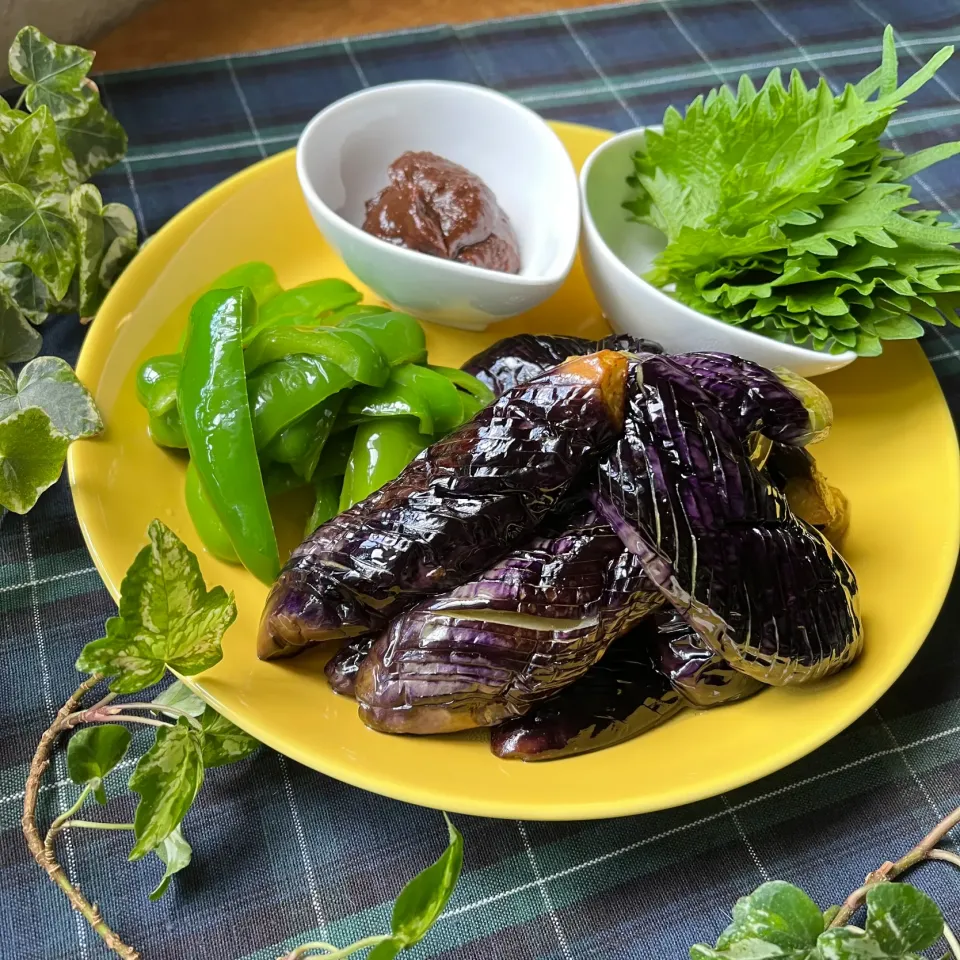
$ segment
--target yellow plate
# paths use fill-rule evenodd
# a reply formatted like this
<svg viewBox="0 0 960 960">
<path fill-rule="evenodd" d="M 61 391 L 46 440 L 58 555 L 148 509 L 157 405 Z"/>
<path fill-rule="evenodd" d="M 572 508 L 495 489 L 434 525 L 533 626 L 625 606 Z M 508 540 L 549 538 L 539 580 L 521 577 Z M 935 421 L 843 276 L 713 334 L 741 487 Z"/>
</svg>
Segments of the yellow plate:
<svg viewBox="0 0 960 960">
<path fill-rule="evenodd" d="M 845 552 L 861 583 L 867 648 L 856 666 L 809 689 L 772 690 L 741 704 L 703 713 L 689 711 L 654 731 L 613 749 L 551 763 L 533 764 L 497 760 L 489 751 L 484 732 L 442 737 L 402 738 L 373 733 L 359 722 L 353 702 L 333 695 L 322 678 L 323 654 L 264 664 L 255 655 L 255 631 L 267 589 L 240 568 L 224 565 L 204 552 L 186 513 L 183 496 L 184 460 L 157 447 L 147 437 L 145 413 L 135 400 L 134 373 L 144 358 L 174 350 L 193 295 L 222 271 L 255 258 L 274 264 L 284 287 L 322 276 L 351 277 L 314 227 L 298 189 L 292 150 L 252 166 L 196 200 L 152 238 L 112 290 L 85 342 L 77 372 L 94 393 L 108 427 L 103 437 L 70 447 L 69 476 L 81 525 L 96 566 L 115 598 L 125 570 L 144 542 L 148 522 L 157 516 L 175 530 L 199 556 L 205 580 L 235 592 L 240 616 L 225 638 L 223 662 L 190 682 L 199 694 L 255 737 L 306 765 L 352 784 L 402 800 L 468 814 L 538 819 L 575 819 L 629 815 L 692 802 L 753 781 L 796 760 L 831 738 L 869 708 L 903 671 L 922 643 L 942 604 L 957 559 L 960 510 L 957 439 L 943 395 L 917 343 L 890 343 L 881 358 L 861 361 L 821 380 L 837 410 L 834 432 L 816 453 L 830 479 L 847 493 L 854 513 Z M 524 331 L 600 336 L 608 331 L 578 263 L 562 291 L 536 311 L 476 334 L 427 325 L 431 361 L 453 366 L 503 336 Z M 578 167 L 608 133 L 588 128 L 555 124 Z M 304 518 L 290 516 L 279 521 L 289 549 Z"/>
</svg>

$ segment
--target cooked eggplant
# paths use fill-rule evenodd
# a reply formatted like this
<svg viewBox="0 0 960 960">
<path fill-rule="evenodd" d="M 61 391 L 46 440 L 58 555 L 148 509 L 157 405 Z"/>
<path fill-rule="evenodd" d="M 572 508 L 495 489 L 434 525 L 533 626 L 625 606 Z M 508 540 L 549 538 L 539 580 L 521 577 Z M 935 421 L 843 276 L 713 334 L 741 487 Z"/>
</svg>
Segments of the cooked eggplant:
<svg viewBox="0 0 960 960">
<path fill-rule="evenodd" d="M 699 708 L 708 708 L 748 698 L 761 690 L 765 686 L 759 680 L 735 670 L 729 663 L 709 648 L 693 629 L 673 609 L 659 612 L 643 624 L 635 633 L 648 631 L 645 637 L 654 650 L 654 661 L 658 669 L 674 689 L 689 705 Z"/>
<path fill-rule="evenodd" d="M 423 452 L 395 479 L 358 504 L 317 529 L 294 552 L 271 591 L 260 625 L 258 653 L 262 659 L 296 654 L 314 643 L 373 633 L 424 598 L 449 591 L 489 567 L 516 544 L 524 541 L 582 473 L 594 470 L 598 457 L 613 445 L 622 430 L 626 356 L 606 351 L 566 362 L 549 373 L 515 388 L 481 411 L 470 422 Z"/>
<path fill-rule="evenodd" d="M 631 363 L 624 435 L 614 452 L 601 463 L 597 505 L 625 543 L 639 557 L 649 578 L 711 649 L 740 671 L 772 685 L 797 684 L 819 679 L 850 663 L 859 653 L 863 642 L 857 586 L 852 570 L 819 531 L 793 516 L 785 497 L 752 465 L 739 433 L 718 410 L 714 398 L 698 385 L 695 374 L 667 357 L 649 355 Z"/>
<path fill-rule="evenodd" d="M 489 725 L 527 712 L 533 704 L 578 679 L 604 652 L 609 644 L 663 602 L 644 577 L 640 562 L 624 546 L 612 529 L 587 505 L 581 505 L 572 517 L 556 516 L 544 532 L 475 579 L 443 596 L 429 600 L 393 621 L 361 667 L 355 688 L 362 720 L 374 729 L 394 733 L 439 733 Z"/>
<path fill-rule="evenodd" d="M 664 352 L 659 344 L 625 335 L 611 335 L 600 340 L 590 340 L 577 337 L 527 334 L 525 333 L 502 339 L 464 363 L 461 368 L 480 380 L 499 396 L 518 385 L 541 375 L 570 357 L 586 355 L 603 350 L 658 353 Z"/>
<path fill-rule="evenodd" d="M 532 761 L 551 760 L 605 748 L 630 739 L 648 731 L 678 713 L 685 704 L 666 677 L 657 669 L 649 648 L 634 631 L 613 643 L 602 658 L 577 680 L 550 698 L 537 703 L 526 715 L 503 722 L 491 732 L 491 749 L 499 758 Z"/>
<path fill-rule="evenodd" d="M 849 525 L 850 513 L 848 501 L 842 492 L 828 482 L 811 455 L 805 449 L 773 444 L 764 469 L 777 487 L 785 494 L 788 504 L 795 515 L 817 528 L 835 545 L 839 545 Z"/>
<path fill-rule="evenodd" d="M 375 639 L 371 634 L 345 641 L 325 665 L 325 675 L 330 686 L 338 694 L 349 697 L 355 697 L 356 677 L 361 665 L 369 653 Z"/>
</svg>

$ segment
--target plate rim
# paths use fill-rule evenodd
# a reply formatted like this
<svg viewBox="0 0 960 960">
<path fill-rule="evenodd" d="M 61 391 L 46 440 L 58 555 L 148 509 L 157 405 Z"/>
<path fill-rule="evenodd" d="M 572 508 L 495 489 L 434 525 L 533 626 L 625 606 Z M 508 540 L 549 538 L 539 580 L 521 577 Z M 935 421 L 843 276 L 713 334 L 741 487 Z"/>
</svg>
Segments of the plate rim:
<svg viewBox="0 0 960 960">
<path fill-rule="evenodd" d="M 634 800 L 558 802 L 547 806 L 541 802 L 521 803 L 480 797 L 450 804 L 444 802 L 441 807 L 460 814 L 503 819 L 570 821 L 621 817 L 672 809 L 711 798 L 762 779 L 797 762 L 837 736 L 873 707 L 912 663 L 939 616 L 953 580 L 960 552 L 960 448 L 956 426 L 941 384 L 918 342 L 914 343 L 936 384 L 938 396 L 951 428 L 951 471 L 947 480 L 954 493 L 946 521 L 950 521 L 949 540 L 953 562 L 944 566 L 939 584 L 933 584 L 939 602 L 917 627 L 918 638 L 899 672 L 885 686 L 858 700 L 856 712 L 836 716 L 831 723 L 791 740 L 790 747 L 764 762 L 754 761 L 750 768 L 714 778 L 702 788 L 681 785 L 646 802 L 641 796 Z M 227 198 L 274 165 L 293 164 L 297 150 L 294 146 L 258 161 L 231 175 L 190 202 L 147 239 L 106 297 L 100 311 L 104 311 L 130 287 L 144 286 L 158 275 L 154 265 L 158 255 L 164 264 L 180 244 L 177 237 L 182 225 L 199 217 L 203 220 Z M 198 677 L 175 676 L 232 722 L 278 752 L 315 771 L 376 794 L 431 809 L 440 809 L 435 788 L 421 788 L 414 782 L 383 781 L 362 767 L 334 761 L 319 769 L 314 756 L 264 729 L 258 720 L 242 716 L 205 690 Z M 86 518 L 85 496 L 77 474 L 83 448 L 71 443 L 67 456 L 67 475 L 78 523 L 99 577 L 115 602 L 119 599 L 119 585 L 110 584 L 105 563 L 92 538 Z M 93 322 L 84 339 L 76 365 L 77 377 L 86 384 L 96 381 L 106 367 L 110 335 L 105 324 Z M 563 130 L 602 135 L 605 139 L 615 135 L 614 131 L 563 121 L 550 121 L 550 127 L 562 137 Z"/>
</svg>

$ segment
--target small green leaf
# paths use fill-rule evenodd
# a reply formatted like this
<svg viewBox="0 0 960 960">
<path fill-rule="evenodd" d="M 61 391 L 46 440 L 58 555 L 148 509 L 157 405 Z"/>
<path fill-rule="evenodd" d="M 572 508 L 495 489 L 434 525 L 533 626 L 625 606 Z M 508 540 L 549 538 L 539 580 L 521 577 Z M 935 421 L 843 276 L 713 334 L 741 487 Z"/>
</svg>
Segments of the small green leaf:
<svg viewBox="0 0 960 960">
<path fill-rule="evenodd" d="M 14 386 L 11 376 L 0 375 L 0 420 L 18 410 L 35 407 L 43 410 L 49 417 L 55 429 L 71 440 L 93 436 L 103 431 L 103 423 L 92 397 L 66 361 L 54 356 L 44 356 L 31 361 L 21 371 Z"/>
<path fill-rule="evenodd" d="M 912 317 L 906 314 L 898 314 L 875 324 L 876 334 L 882 339 L 892 340 L 899 339 L 914 339 L 923 335 L 925 329 Z"/>
<path fill-rule="evenodd" d="M 225 718 L 208 704 L 201 717 L 201 723 L 203 731 L 203 762 L 205 767 L 213 767 L 233 763 L 245 758 L 255 751 L 260 745 L 259 741 L 249 735 Z"/>
<path fill-rule="evenodd" d="M 103 205 L 100 193 L 93 184 L 82 184 L 70 196 L 70 214 L 76 228 L 79 242 L 79 311 L 84 318 L 95 315 L 108 289 L 136 251 L 137 243 L 137 225 L 132 211 L 120 204 Z"/>
<path fill-rule="evenodd" d="M 34 27 L 27 26 L 18 31 L 9 52 L 9 70 L 14 79 L 25 86 L 24 98 L 29 111 L 35 111 L 45 105 L 56 119 L 83 115 L 97 96 L 95 89 L 85 79 L 92 65 L 95 53 L 78 46 L 57 44 Z"/>
<path fill-rule="evenodd" d="M 30 360 L 38 354 L 42 343 L 42 337 L 31 325 L 21 311 L 5 292 L 0 289 L 0 363 L 18 363 Z"/>
<path fill-rule="evenodd" d="M 76 179 L 81 182 L 88 179 L 123 158 L 127 149 L 127 136 L 122 126 L 112 114 L 107 111 L 97 99 L 83 115 L 56 120 L 55 124 L 62 143 L 74 158 L 76 169 Z"/>
<path fill-rule="evenodd" d="M 42 410 L 34 407 L 14 413 L 0 422 L 0 506 L 22 515 L 32 508 L 41 494 L 60 477 L 70 439 L 55 430 L 48 415 Z"/>
<path fill-rule="evenodd" d="M 402 943 L 394 937 L 390 937 L 377 945 L 367 956 L 367 960 L 393 960 L 404 948 Z"/>
<path fill-rule="evenodd" d="M 165 865 L 166 869 L 158 886 L 149 895 L 149 899 L 158 900 L 166 891 L 173 875 L 182 870 L 190 864 L 192 857 L 192 848 L 184 837 L 179 826 L 160 842 L 153 851 Z"/>
<path fill-rule="evenodd" d="M 14 128 L 0 137 L 0 156 L 3 162 L 0 168 L 0 180 L 20 185 L 33 192 L 69 189 L 76 173 L 76 164 L 72 157 L 65 154 L 49 111 L 44 105 L 35 113 L 28 115 Z"/>
<path fill-rule="evenodd" d="M 196 718 L 201 717 L 208 705 L 179 680 L 175 680 L 172 684 L 155 697 L 152 702 L 158 705 L 172 707 L 183 711 Z"/>
<path fill-rule="evenodd" d="M 175 726 L 158 729 L 155 743 L 141 758 L 129 782 L 130 789 L 141 797 L 137 807 L 134 822 L 135 844 L 129 855 L 131 861 L 140 859 L 156 847 L 177 828 L 193 802 L 203 782 L 203 769 L 200 734 L 186 718 L 180 718 Z"/>
<path fill-rule="evenodd" d="M 738 941 L 750 939 L 762 940 L 786 950 L 807 950 L 813 947 L 824 928 L 823 915 L 814 902 L 801 889 L 782 881 L 771 881 L 761 885 L 753 893 L 738 900 L 733 909 L 733 923 L 720 935 L 716 949 L 725 950 Z"/>
<path fill-rule="evenodd" d="M 0 288 L 16 305 L 19 310 L 34 324 L 41 324 L 48 315 L 50 307 L 48 291 L 43 283 L 25 263 L 11 262 L 0 263 Z"/>
<path fill-rule="evenodd" d="M 461 872 L 463 860 L 463 837 L 445 814 L 449 839 L 447 848 L 437 861 L 408 882 L 395 901 L 392 915 L 391 928 L 393 937 L 405 949 L 419 942 L 437 920 L 455 888 Z"/>
<path fill-rule="evenodd" d="M 115 724 L 106 724 L 98 726 L 82 729 L 74 733 L 67 746 L 67 770 L 71 780 L 78 784 L 94 783 L 96 799 L 102 804 L 106 804 L 106 798 L 101 785 L 103 779 L 121 761 L 129 746 L 132 737 L 125 727 Z"/>
<path fill-rule="evenodd" d="M 25 262 L 49 289 L 55 300 L 66 295 L 77 261 L 77 244 L 75 230 L 67 212 L 67 199 L 65 195 L 53 193 L 34 194 L 18 184 L 0 183 L 0 260 Z"/>
<path fill-rule="evenodd" d="M 892 956 L 921 951 L 932 945 L 942 935 L 944 918 L 936 903 L 916 887 L 901 883 L 884 883 L 871 888 L 866 895 L 867 910 L 866 933 L 874 938 L 884 951 Z"/>
<path fill-rule="evenodd" d="M 181 674 L 193 675 L 214 665 L 222 658 L 221 642 L 223 634 L 236 618 L 236 605 L 220 586 L 207 591 L 195 556 L 171 530 L 158 520 L 153 520 L 148 530 L 150 544 L 142 549 L 128 570 L 122 582 L 118 616 L 107 620 L 107 636 L 86 645 L 77 662 L 77 670 L 89 673 L 99 672 L 114 678 L 109 687 L 113 692 L 132 693 L 161 680 L 167 667 Z"/>
<path fill-rule="evenodd" d="M 29 114 L 23 111 L 11 107 L 5 98 L 0 97 L 0 134 L 6 135 L 18 126 Z"/>
</svg>

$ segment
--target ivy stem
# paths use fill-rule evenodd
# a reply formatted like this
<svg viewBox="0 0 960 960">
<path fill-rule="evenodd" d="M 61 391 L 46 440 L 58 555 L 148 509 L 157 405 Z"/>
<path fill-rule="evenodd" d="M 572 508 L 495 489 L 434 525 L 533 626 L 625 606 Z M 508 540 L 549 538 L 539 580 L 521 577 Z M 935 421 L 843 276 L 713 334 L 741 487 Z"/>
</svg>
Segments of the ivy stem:
<svg viewBox="0 0 960 960">
<path fill-rule="evenodd" d="M 829 927 L 843 927 L 863 903 L 869 890 L 877 884 L 892 881 L 926 859 L 938 859 L 950 862 L 960 867 L 960 858 L 950 852 L 935 849 L 944 838 L 960 821 L 960 807 L 939 822 L 915 847 L 895 862 L 888 861 L 867 876 L 864 884 L 848 896 Z"/>
<path fill-rule="evenodd" d="M 317 956 L 319 960 L 342 960 L 362 950 L 373 947 L 385 941 L 390 939 L 390 935 L 377 935 L 362 939 L 344 948 L 337 948 L 328 943 L 320 942 L 313 942 L 301 945 L 279 959 L 280 960 L 304 960 L 311 955 Z M 317 955 L 316 951 L 324 951 Z"/>
<path fill-rule="evenodd" d="M 104 697 L 90 708 L 92 710 L 96 710 L 109 704 L 119 695 L 109 691 Z"/>
<path fill-rule="evenodd" d="M 944 922 L 943 936 L 946 941 L 955 960 L 960 960 L 960 943 L 948 924 Z"/>
<path fill-rule="evenodd" d="M 134 716 L 118 713 L 110 716 L 109 719 L 112 722 L 118 721 L 128 723 L 137 723 L 150 726 L 162 728 L 171 726 L 171 724 L 153 718 Z M 96 719 L 91 722 L 98 722 Z"/>
<path fill-rule="evenodd" d="M 200 721 L 194 716 L 181 708 L 154 703 L 144 702 L 126 702 L 122 705 L 124 710 L 147 710 L 164 714 L 176 717 L 184 717 L 194 726 L 199 729 L 203 728 Z"/>
<path fill-rule="evenodd" d="M 80 912 L 108 947 L 123 960 L 141 960 L 140 954 L 121 939 L 104 920 L 97 905 L 90 903 L 77 887 L 72 884 L 56 858 L 53 850 L 47 850 L 37 824 L 36 815 L 41 779 L 50 762 L 53 748 L 61 733 L 76 725 L 72 720 L 79 710 L 83 696 L 102 679 L 102 675 L 96 673 L 80 685 L 59 710 L 53 721 L 41 737 L 31 762 L 25 788 L 24 806 L 21 824 L 28 848 L 39 866 L 45 870 L 52 881 L 59 886 L 75 909 Z"/>
<path fill-rule="evenodd" d="M 70 820 L 63 824 L 62 829 L 77 827 L 89 829 L 120 831 L 134 830 L 134 825 L 127 823 L 115 823 L 98 821 Z"/>
<path fill-rule="evenodd" d="M 70 808 L 55 819 L 48 830 L 44 843 L 44 848 L 48 855 L 52 855 L 53 848 L 55 837 L 61 830 L 66 822 L 76 813 L 80 810 L 89 795 L 93 791 L 93 786 L 88 783 L 81 792 L 76 802 Z"/>
</svg>

